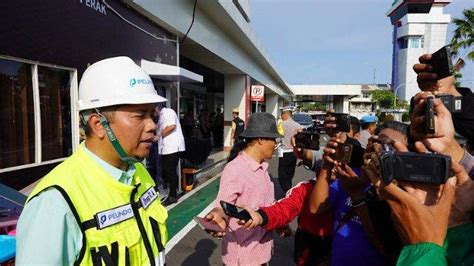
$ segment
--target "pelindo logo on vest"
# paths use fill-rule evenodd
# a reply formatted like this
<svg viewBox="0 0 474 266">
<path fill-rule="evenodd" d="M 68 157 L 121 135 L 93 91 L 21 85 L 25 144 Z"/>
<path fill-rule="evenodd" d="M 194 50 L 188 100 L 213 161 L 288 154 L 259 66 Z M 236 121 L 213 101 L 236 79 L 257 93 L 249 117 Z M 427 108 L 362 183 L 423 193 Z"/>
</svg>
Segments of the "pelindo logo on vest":
<svg viewBox="0 0 474 266">
<path fill-rule="evenodd" d="M 108 215 L 108 219 L 110 220 L 114 219 L 118 219 L 122 216 L 126 216 L 130 214 L 131 214 L 132 210 L 131 208 L 127 208 L 127 209 L 119 211 L 117 211 Z"/>
</svg>

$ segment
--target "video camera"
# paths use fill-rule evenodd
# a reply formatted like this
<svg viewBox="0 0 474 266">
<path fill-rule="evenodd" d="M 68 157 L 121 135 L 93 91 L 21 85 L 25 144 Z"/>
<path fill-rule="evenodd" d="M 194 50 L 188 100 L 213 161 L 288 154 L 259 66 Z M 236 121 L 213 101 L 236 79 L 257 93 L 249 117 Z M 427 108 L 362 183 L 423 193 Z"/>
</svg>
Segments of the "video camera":
<svg viewBox="0 0 474 266">
<path fill-rule="evenodd" d="M 427 153 L 423 154 L 411 152 L 398 152 L 386 147 L 386 150 L 381 153 L 380 160 L 382 179 L 385 184 L 389 184 L 393 180 L 397 180 L 437 184 L 444 184 L 450 176 L 451 162 L 451 158 L 452 157 L 436 153 Z"/>
<path fill-rule="evenodd" d="M 314 150 L 319 150 L 320 148 L 320 136 L 317 132 L 313 131 L 301 131 L 303 132 L 298 132 L 295 136 L 295 146 L 298 148 Z"/>
<path fill-rule="evenodd" d="M 429 64 L 432 66 L 433 72 L 437 74 L 437 78 L 438 80 L 453 75 L 454 71 L 454 69 L 452 61 L 452 55 L 450 46 L 445 46 L 440 49 L 432 54 L 431 59 Z"/>
<path fill-rule="evenodd" d="M 461 112 L 462 108 L 462 96 L 458 96 L 456 97 L 452 95 L 448 94 L 436 94 L 435 97 L 440 99 L 446 108 L 452 113 L 456 113 Z"/>
<path fill-rule="evenodd" d="M 424 116 L 425 114 L 425 132 L 427 135 L 431 135 L 435 134 L 435 122 L 434 101 L 434 97 L 431 96 L 426 98 Z M 452 113 L 461 112 L 461 97 L 454 97 L 453 95 L 445 94 L 437 94 L 435 97 L 440 99 L 447 109 Z"/>
</svg>

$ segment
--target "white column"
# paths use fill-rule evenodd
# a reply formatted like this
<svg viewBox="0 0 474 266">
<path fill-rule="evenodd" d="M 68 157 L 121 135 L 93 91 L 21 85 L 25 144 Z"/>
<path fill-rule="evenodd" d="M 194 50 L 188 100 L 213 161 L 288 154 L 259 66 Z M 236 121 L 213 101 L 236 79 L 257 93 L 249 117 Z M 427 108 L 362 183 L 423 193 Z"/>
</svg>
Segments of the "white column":
<svg viewBox="0 0 474 266">
<path fill-rule="evenodd" d="M 231 150 L 231 121 L 233 120 L 232 113 L 233 108 L 239 108 L 239 117 L 244 120 L 245 112 L 245 99 L 246 79 L 246 75 L 226 75 L 224 79 L 224 108 L 223 112 L 224 116 L 224 150 Z"/>
<path fill-rule="evenodd" d="M 343 100 L 342 106 L 342 110 L 343 108 L 342 112 L 348 114 L 349 112 L 349 97 L 347 96 L 342 96 L 342 102 Z"/>
<path fill-rule="evenodd" d="M 278 120 L 280 114 L 281 114 L 279 107 L 280 108 L 285 106 L 285 102 L 283 98 L 279 98 L 278 101 L 278 107 L 277 116 L 276 116 Z"/>
<path fill-rule="evenodd" d="M 278 95 L 274 94 L 266 94 L 265 96 L 266 112 L 267 112 L 271 114 L 277 118 L 278 116 Z"/>
</svg>

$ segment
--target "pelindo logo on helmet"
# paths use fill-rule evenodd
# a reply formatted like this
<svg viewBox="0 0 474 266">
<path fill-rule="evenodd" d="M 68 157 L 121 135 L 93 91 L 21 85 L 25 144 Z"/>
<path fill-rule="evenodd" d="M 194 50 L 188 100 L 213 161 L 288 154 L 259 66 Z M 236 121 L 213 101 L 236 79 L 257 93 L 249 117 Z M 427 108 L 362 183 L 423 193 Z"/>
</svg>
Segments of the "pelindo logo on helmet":
<svg viewBox="0 0 474 266">
<path fill-rule="evenodd" d="M 136 85 L 145 85 L 152 84 L 152 81 L 148 79 L 140 79 L 132 78 L 129 83 L 130 87 L 134 87 Z"/>
</svg>

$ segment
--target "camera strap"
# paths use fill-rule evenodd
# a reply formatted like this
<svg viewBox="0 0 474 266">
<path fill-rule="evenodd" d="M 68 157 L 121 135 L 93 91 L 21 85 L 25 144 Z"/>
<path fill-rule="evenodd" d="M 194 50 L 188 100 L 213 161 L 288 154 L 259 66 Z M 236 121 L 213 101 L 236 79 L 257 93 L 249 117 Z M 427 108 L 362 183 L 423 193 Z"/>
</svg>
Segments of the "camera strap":
<svg viewBox="0 0 474 266">
<path fill-rule="evenodd" d="M 383 255 L 384 256 L 388 257 L 387 252 L 385 252 L 385 249 L 380 239 L 376 233 L 371 220 L 369 212 L 370 212 L 369 208 L 365 206 L 366 210 L 367 208 L 368 220 L 363 218 L 365 217 L 359 215 L 360 221 L 361 219 L 361 224 L 369 240 L 379 253 Z M 347 213 L 342 217 L 337 226 L 335 231 L 336 233 L 355 216 L 357 215 L 356 207 L 352 206 L 351 207 Z"/>
<path fill-rule="evenodd" d="M 343 216 L 339 222 L 335 231 L 337 232 L 351 219 L 356 215 L 356 212 L 354 207 L 351 207 L 347 213 Z"/>
</svg>

